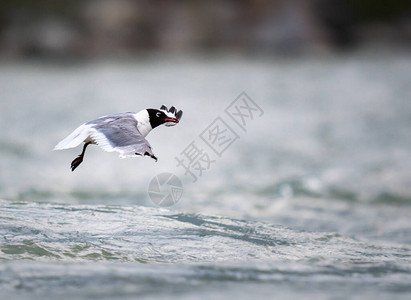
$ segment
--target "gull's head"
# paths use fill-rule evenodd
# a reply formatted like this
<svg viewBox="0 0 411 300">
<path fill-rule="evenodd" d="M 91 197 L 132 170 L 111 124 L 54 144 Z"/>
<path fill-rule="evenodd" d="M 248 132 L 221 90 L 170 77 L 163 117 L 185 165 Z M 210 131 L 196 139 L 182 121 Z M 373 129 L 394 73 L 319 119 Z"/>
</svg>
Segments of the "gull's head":
<svg viewBox="0 0 411 300">
<path fill-rule="evenodd" d="M 168 127 L 176 125 L 180 120 L 182 116 L 183 112 L 181 110 L 179 111 L 173 106 L 169 109 L 164 105 L 159 109 L 153 109 L 151 108 L 147 109 L 147 110 L 149 117 L 151 127 L 154 128 L 158 126 L 163 124 Z"/>
</svg>

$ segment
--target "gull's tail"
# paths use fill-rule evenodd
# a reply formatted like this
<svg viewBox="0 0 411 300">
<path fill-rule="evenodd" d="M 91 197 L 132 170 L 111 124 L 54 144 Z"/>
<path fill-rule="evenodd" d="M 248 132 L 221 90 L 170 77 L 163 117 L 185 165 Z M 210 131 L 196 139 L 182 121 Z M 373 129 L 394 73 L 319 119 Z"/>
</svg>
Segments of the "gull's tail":
<svg viewBox="0 0 411 300">
<path fill-rule="evenodd" d="M 54 148 L 53 151 L 58 150 L 62 150 L 76 147 L 79 145 L 87 139 L 88 139 L 91 133 L 90 128 L 90 126 L 83 124 L 76 129 L 68 136 L 57 144 Z"/>
</svg>

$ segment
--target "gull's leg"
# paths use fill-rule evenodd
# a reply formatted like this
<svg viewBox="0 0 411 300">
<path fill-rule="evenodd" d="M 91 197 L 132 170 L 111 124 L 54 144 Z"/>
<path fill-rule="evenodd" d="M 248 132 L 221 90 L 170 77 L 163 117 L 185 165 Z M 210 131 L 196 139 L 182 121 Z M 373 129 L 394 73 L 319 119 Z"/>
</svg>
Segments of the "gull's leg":
<svg viewBox="0 0 411 300">
<path fill-rule="evenodd" d="M 88 142 L 84 144 L 82 152 L 79 156 L 72 161 L 71 166 L 72 171 L 73 171 L 82 163 L 86 149 L 89 144 L 91 144 L 91 142 Z"/>
</svg>

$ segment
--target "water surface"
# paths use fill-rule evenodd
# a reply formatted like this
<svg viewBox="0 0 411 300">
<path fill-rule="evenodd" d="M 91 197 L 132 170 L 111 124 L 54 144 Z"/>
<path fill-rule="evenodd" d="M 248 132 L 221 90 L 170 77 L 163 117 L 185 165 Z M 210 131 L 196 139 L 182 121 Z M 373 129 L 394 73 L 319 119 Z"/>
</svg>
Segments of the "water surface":
<svg viewBox="0 0 411 300">
<path fill-rule="evenodd" d="M 204 58 L 166 58 L 64 65 L 42 64 L 31 62 L 3 62 L 0 71 L 0 198 L 5 199 L 0 202 L 0 294 L 2 298 L 39 299 L 46 297 L 67 299 L 114 298 L 169 298 L 173 299 L 278 297 L 284 299 L 306 298 L 325 299 L 398 299 L 411 297 L 411 134 L 410 74 L 411 62 L 409 54 L 390 55 L 358 53 L 341 57 L 284 59 Z M 120 159 L 115 155 L 90 146 L 83 163 L 73 174 L 68 166 L 82 149 L 51 152 L 55 144 L 82 123 L 106 114 L 160 106 L 173 105 L 184 111 L 182 122 L 173 128 L 158 128 L 148 136 L 159 163 L 147 158 Z M 199 136 L 216 117 L 224 118 L 240 138 L 200 176 L 195 184 L 176 163 L 175 159 L 193 140 L 207 151 Z M 150 181 L 159 172 L 172 172 L 184 182 L 184 193 L 180 202 L 169 209 L 155 207 L 148 197 L 147 188 Z M 245 132 L 226 117 L 224 110 L 244 90 L 264 111 L 263 116 L 248 123 Z"/>
</svg>

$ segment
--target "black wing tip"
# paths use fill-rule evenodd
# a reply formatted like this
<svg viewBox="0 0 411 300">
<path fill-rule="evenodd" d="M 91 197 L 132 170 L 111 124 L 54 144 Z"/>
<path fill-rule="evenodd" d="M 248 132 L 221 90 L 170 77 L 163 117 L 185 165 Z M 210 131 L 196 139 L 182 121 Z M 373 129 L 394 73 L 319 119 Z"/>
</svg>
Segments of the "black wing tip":
<svg viewBox="0 0 411 300">
<path fill-rule="evenodd" d="M 144 156 L 148 156 L 155 160 L 157 163 L 158 158 L 153 154 L 150 154 L 150 153 L 146 151 L 144 154 Z M 136 154 L 141 155 L 141 154 L 136 153 Z"/>
<path fill-rule="evenodd" d="M 180 121 L 181 118 L 183 114 L 183 112 L 184 111 L 180 110 L 175 114 L 177 119 Z"/>
<path fill-rule="evenodd" d="M 173 106 L 171 106 L 169 110 L 167 107 L 168 106 L 162 105 L 160 109 L 163 110 L 164 110 L 175 115 L 176 119 L 180 120 L 183 114 L 183 111 L 182 110 L 178 110 Z"/>
</svg>

